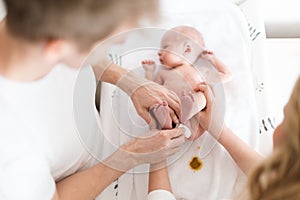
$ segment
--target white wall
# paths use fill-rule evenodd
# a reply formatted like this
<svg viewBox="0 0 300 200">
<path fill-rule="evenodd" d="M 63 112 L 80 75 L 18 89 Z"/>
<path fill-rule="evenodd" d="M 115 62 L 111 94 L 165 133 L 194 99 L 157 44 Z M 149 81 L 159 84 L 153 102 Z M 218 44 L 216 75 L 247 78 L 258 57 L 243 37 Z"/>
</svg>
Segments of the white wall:
<svg viewBox="0 0 300 200">
<path fill-rule="evenodd" d="M 300 74 L 300 38 L 298 39 L 267 39 L 266 46 L 267 50 L 268 70 L 268 75 L 269 83 L 271 87 L 270 94 L 271 106 L 276 113 L 275 113 L 279 120 L 278 122 L 282 119 L 283 115 L 283 107 L 287 102 L 289 98 L 294 85 L 297 78 Z"/>
<path fill-rule="evenodd" d="M 300 0 L 257 0 L 261 6 L 263 13 L 267 36 L 268 38 L 266 44 L 268 67 L 268 78 L 270 86 L 270 92 L 271 106 L 275 112 L 275 114 L 278 118 L 278 122 L 283 118 L 283 109 L 289 98 L 295 82 L 300 74 L 300 4 Z"/>
<path fill-rule="evenodd" d="M 300 0 L 257 0 L 261 6 L 264 15 L 267 35 L 269 37 L 300 37 Z"/>
</svg>

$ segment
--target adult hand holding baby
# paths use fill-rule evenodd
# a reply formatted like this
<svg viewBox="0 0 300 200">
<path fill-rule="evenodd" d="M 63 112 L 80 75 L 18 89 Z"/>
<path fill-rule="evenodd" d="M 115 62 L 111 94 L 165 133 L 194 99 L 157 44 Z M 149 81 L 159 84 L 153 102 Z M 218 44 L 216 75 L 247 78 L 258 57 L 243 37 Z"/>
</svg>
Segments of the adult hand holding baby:
<svg viewBox="0 0 300 200">
<path fill-rule="evenodd" d="M 142 137 L 136 138 L 121 146 L 121 152 L 123 149 L 123 153 L 129 153 L 137 165 L 145 163 L 149 163 L 153 164 L 155 163 L 159 163 L 180 150 L 181 146 L 185 141 L 184 132 L 185 134 L 185 129 L 181 128 L 176 128 L 174 129 L 157 131 L 159 130 L 153 130 L 148 133 Z"/>
<path fill-rule="evenodd" d="M 179 123 L 179 120 L 177 116 L 180 116 L 180 101 L 176 94 L 177 93 L 175 93 L 160 85 L 153 82 L 142 85 L 141 86 L 135 90 L 131 96 L 131 99 L 139 115 L 150 125 L 153 121 L 150 116 L 149 111 L 152 106 L 157 104 L 162 105 L 164 101 L 166 101 L 171 109 L 169 109 L 169 113 L 172 120 L 175 124 Z"/>
<path fill-rule="evenodd" d="M 179 123 L 179 120 L 177 116 L 180 116 L 181 112 L 180 106 L 181 108 L 180 100 L 176 94 L 176 93 L 170 90 L 165 87 L 151 81 L 145 79 L 139 76 L 133 72 L 128 71 L 127 69 L 123 68 L 116 64 L 112 63 L 106 63 L 102 66 L 99 64 L 93 66 L 96 77 L 101 81 L 107 82 L 115 85 L 121 88 L 131 99 L 133 103 L 138 114 L 149 124 L 153 123 L 149 111 L 152 106 L 157 104 L 161 105 L 165 102 L 167 102 L 169 107 L 170 107 L 169 112 L 171 118 L 174 123 Z"/>
<path fill-rule="evenodd" d="M 196 92 L 202 92 L 204 95 L 206 99 L 206 107 L 202 110 L 199 113 L 197 117 L 198 117 L 199 127 L 199 132 L 202 132 L 207 131 L 217 140 L 222 130 L 224 125 L 222 116 L 220 113 L 216 112 L 217 107 L 215 103 L 216 98 L 214 96 L 212 91 L 208 85 L 204 83 L 199 83 L 195 89 Z"/>
</svg>

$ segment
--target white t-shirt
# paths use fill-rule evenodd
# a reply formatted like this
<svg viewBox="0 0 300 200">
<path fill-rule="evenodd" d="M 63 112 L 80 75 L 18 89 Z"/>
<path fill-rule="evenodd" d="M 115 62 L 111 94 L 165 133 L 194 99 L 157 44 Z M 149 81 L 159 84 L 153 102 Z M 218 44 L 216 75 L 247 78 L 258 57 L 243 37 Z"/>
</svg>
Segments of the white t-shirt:
<svg viewBox="0 0 300 200">
<path fill-rule="evenodd" d="M 86 169 L 95 163 L 94 157 L 100 156 L 98 148 L 100 148 L 102 143 L 102 135 L 100 134 L 100 127 L 97 123 L 98 119 L 94 105 L 94 97 L 92 93 L 95 89 L 95 83 L 91 69 L 87 68 L 81 71 L 80 75 L 82 80 L 86 78 L 87 82 L 78 86 L 78 71 L 60 65 L 55 67 L 52 72 L 42 79 L 31 83 L 19 83 L 8 80 L 0 76 L 0 193 L 0 200 L 6 200 L 7 199 L 12 200 L 17 199 L 29 200 L 52 199 L 55 189 L 55 182 L 64 178 L 80 170 Z"/>
</svg>

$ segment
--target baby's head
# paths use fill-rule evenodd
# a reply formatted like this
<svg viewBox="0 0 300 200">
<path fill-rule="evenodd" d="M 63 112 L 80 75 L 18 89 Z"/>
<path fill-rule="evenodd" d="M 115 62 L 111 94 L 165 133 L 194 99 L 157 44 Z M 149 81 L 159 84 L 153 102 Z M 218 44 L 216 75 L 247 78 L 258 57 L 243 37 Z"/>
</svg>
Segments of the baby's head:
<svg viewBox="0 0 300 200">
<path fill-rule="evenodd" d="M 161 63 L 165 65 L 170 67 L 175 66 L 179 63 L 182 63 L 183 61 L 187 61 L 190 63 L 194 63 L 199 57 L 202 52 L 205 45 L 201 34 L 198 30 L 192 27 L 188 26 L 178 26 L 171 29 L 165 33 L 161 41 L 161 49 L 158 53 Z"/>
</svg>

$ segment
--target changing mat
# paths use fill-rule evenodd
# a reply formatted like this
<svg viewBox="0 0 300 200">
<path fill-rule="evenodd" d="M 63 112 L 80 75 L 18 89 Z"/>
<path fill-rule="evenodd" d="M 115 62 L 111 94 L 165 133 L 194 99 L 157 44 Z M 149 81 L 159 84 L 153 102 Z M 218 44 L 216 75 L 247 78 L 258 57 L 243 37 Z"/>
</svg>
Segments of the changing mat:
<svg viewBox="0 0 300 200">
<path fill-rule="evenodd" d="M 179 25 L 189 25 L 198 29 L 203 35 L 207 49 L 213 50 L 218 57 L 229 67 L 233 74 L 233 80 L 223 86 L 224 90 L 226 107 L 225 118 L 226 123 L 234 132 L 253 148 L 257 148 L 258 142 L 258 130 L 257 113 L 250 64 L 250 39 L 246 20 L 240 9 L 229 1 L 223 0 L 213 0 L 209 1 L 199 0 L 189 0 L 176 2 L 165 0 L 162 4 L 162 15 L 164 20 L 158 27 L 163 29 L 140 30 L 138 34 L 128 34 L 126 44 L 111 51 L 110 58 L 125 67 L 135 71 L 143 76 L 143 71 L 140 64 L 143 59 L 158 59 L 156 54 L 162 34 L 169 28 Z M 169 172 L 173 191 L 177 199 L 197 200 L 201 199 L 212 200 L 229 198 L 243 187 L 244 176 L 225 149 L 214 140 L 209 134 L 205 133 L 197 141 L 187 143 L 181 152 L 170 159 Z M 118 89 L 108 84 L 102 84 L 101 114 L 103 131 L 108 142 L 104 146 L 104 152 L 108 155 L 119 145 L 134 137 L 146 132 L 148 128 L 145 123 L 136 113 L 128 96 Z M 120 178 L 103 192 L 97 199 L 141 200 L 146 199 L 148 183 L 148 164 L 133 169 Z M 198 168 L 193 168 L 195 162 Z"/>
</svg>

